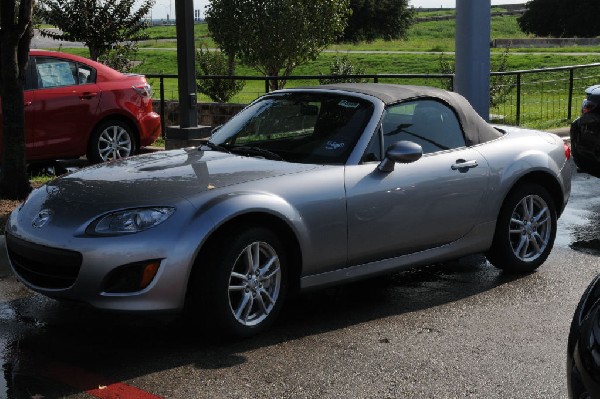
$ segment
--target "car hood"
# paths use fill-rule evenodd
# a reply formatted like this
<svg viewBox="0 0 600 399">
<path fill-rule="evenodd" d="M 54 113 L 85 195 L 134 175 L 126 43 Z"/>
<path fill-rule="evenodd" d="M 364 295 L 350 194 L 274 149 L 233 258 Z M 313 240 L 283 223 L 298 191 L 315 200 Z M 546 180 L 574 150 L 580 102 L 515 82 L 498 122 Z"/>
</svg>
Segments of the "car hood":
<svg viewBox="0 0 600 399">
<path fill-rule="evenodd" d="M 163 151 L 92 166 L 54 180 L 43 187 L 49 196 L 55 196 L 64 201 L 95 204 L 113 204 L 137 202 L 141 204 L 148 203 L 162 203 L 171 202 L 179 198 L 189 198 L 204 192 L 251 181 L 256 181 L 278 176 L 297 173 L 320 167 L 318 165 L 300 164 L 249 157 L 245 157 L 212 151 L 203 151 L 190 148 L 181 150 Z"/>
</svg>

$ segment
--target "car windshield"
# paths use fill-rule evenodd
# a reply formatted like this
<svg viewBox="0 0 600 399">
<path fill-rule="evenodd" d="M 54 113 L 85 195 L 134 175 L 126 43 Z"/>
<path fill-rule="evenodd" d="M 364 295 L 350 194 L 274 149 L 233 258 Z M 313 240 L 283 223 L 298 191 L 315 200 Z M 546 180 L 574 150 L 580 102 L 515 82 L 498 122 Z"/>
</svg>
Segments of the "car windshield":
<svg viewBox="0 0 600 399">
<path fill-rule="evenodd" d="M 354 97 L 331 94 L 298 92 L 274 94 L 259 100 L 245 109 L 214 133 L 209 141 L 230 152 L 291 162 L 325 164 L 344 164 L 373 114 L 374 106 L 368 101 Z"/>
</svg>

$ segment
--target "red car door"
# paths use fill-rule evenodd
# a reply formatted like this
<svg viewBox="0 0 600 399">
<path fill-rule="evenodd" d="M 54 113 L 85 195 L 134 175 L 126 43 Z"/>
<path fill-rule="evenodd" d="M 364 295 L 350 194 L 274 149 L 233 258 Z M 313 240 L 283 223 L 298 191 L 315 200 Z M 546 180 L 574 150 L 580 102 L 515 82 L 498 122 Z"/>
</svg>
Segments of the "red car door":
<svg viewBox="0 0 600 399">
<path fill-rule="evenodd" d="M 29 108 L 29 113 L 35 113 L 33 124 L 33 138 L 35 142 L 31 150 L 31 158 L 38 159 L 55 159 L 80 156 L 85 154 L 89 136 L 96 122 L 100 97 L 100 91 L 95 82 L 95 73 L 94 69 L 86 65 L 69 60 L 53 57 L 33 57 L 34 70 L 37 76 L 37 90 Z"/>
</svg>

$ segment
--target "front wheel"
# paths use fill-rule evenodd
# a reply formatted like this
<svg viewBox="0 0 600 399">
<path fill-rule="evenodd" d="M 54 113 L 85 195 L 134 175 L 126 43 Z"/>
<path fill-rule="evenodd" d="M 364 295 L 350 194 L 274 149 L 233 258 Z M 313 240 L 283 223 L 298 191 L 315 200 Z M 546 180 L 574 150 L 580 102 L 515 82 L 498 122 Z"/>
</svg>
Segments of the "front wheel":
<svg viewBox="0 0 600 399">
<path fill-rule="evenodd" d="M 135 137 L 132 128 L 126 123 L 116 120 L 110 120 L 102 123 L 96 128 L 90 140 L 87 157 L 90 162 L 96 163 L 119 159 L 134 155 L 135 151 Z"/>
<path fill-rule="evenodd" d="M 534 271 L 546 260 L 553 246 L 556 234 L 557 218 L 554 202 L 546 189 L 539 185 L 530 183 L 519 186 L 508 195 L 501 209 L 498 219 L 492 246 L 486 255 L 489 261 L 496 267 L 508 272 L 517 273 L 525 273 Z"/>
<path fill-rule="evenodd" d="M 196 303 L 195 309 L 204 308 L 200 313 L 211 316 L 201 322 L 210 324 L 210 329 L 234 336 L 243 337 L 249 336 L 262 332 L 270 326 L 279 313 L 286 294 L 287 282 L 286 254 L 283 246 L 277 236 L 269 230 L 263 228 L 255 227 L 234 232 L 223 238 L 206 265 L 197 265 L 205 268 L 204 272 L 200 274 L 194 288 L 202 291 L 195 296 L 201 299 L 202 303 Z"/>
</svg>

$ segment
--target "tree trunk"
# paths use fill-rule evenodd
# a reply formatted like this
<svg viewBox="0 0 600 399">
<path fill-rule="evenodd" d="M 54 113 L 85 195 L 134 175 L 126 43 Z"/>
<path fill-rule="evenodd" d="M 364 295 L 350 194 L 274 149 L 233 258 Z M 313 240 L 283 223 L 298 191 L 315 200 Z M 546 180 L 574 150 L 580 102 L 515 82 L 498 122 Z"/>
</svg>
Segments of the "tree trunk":
<svg viewBox="0 0 600 399">
<path fill-rule="evenodd" d="M 88 44 L 88 46 L 90 54 L 90 59 L 94 61 L 98 61 L 99 55 L 100 57 L 100 52 L 94 45 L 90 44 Z"/>
<path fill-rule="evenodd" d="M 10 199 L 24 199 L 31 190 L 26 168 L 25 155 L 24 91 L 24 78 L 32 32 L 31 21 L 32 0 L 21 0 L 19 6 L 18 19 L 15 24 L 15 0 L 2 0 L 0 12 L 0 69 L 2 76 L 0 83 L 0 90 L 3 130 L 2 166 L 0 170 L 0 197 Z"/>
<path fill-rule="evenodd" d="M 228 54 L 228 75 L 231 76 L 235 76 L 235 54 Z"/>
<path fill-rule="evenodd" d="M 274 80 L 269 80 L 269 87 L 270 91 L 273 91 L 278 90 L 283 88 L 285 84 L 285 80 L 276 79 L 272 79 Z M 274 68 L 267 70 L 267 76 L 278 77 L 279 75 L 279 69 L 278 68 Z"/>
</svg>

